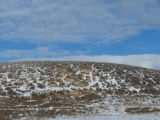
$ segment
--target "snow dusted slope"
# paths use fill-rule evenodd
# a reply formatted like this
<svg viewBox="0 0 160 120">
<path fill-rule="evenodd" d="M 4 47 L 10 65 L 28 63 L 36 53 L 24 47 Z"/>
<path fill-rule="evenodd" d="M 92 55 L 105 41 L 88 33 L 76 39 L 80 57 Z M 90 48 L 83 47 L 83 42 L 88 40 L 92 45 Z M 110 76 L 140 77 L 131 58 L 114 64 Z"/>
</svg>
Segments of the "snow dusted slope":
<svg viewBox="0 0 160 120">
<path fill-rule="evenodd" d="M 33 114 L 36 116 L 43 115 L 51 116 L 62 115 L 91 114 L 101 114 L 122 113 L 120 114 L 129 113 L 135 113 L 160 112 L 160 71 L 156 70 L 149 69 L 118 64 L 104 63 L 82 62 L 63 62 L 36 61 L 32 62 L 6 63 L 0 63 L 0 110 L 3 111 L 10 108 L 10 114 L 12 117 L 23 116 Z M 13 116 L 14 110 L 15 108 L 18 109 L 17 115 Z M 26 114 L 22 114 L 25 110 Z"/>
</svg>

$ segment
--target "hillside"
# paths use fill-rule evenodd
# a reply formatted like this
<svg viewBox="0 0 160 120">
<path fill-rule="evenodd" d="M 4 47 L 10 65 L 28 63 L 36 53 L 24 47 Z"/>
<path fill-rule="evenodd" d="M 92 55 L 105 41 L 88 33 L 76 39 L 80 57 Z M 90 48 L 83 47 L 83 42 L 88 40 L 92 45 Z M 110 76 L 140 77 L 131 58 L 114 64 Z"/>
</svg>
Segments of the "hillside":
<svg viewBox="0 0 160 120">
<path fill-rule="evenodd" d="M 40 61 L 35 61 L 33 62 L 22 62 L 4 63 L 0 63 L 0 119 L 5 117 L 7 119 L 14 118 L 18 118 L 30 116 L 43 117 L 55 117 L 58 115 L 79 115 L 98 114 L 127 113 L 131 114 L 136 113 L 145 113 L 160 112 L 160 71 L 151 69 L 118 64 L 106 63 L 82 62 L 62 62 Z"/>
</svg>

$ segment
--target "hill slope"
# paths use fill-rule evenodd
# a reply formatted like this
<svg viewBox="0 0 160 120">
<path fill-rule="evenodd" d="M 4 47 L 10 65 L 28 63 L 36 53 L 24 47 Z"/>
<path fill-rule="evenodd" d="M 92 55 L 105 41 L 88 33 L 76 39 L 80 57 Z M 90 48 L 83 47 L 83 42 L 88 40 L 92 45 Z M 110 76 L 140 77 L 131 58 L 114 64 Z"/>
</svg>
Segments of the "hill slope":
<svg viewBox="0 0 160 120">
<path fill-rule="evenodd" d="M 160 112 L 160 71 L 144 68 L 125 65 L 106 63 L 82 62 L 63 62 L 37 61 L 32 62 L 6 63 L 0 63 L 0 113 L 11 118 L 23 117 L 32 115 L 35 116 L 49 116 L 54 117 L 58 115 L 97 114 L 120 113 L 141 113 L 156 112 Z"/>
</svg>

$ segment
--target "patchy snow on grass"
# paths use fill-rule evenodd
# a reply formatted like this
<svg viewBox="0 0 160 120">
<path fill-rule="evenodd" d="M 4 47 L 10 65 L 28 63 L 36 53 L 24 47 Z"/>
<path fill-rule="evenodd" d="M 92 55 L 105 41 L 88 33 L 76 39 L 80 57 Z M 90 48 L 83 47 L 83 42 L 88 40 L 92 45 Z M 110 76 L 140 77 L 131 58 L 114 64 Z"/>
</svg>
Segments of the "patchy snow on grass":
<svg viewBox="0 0 160 120">
<path fill-rule="evenodd" d="M 135 91 L 139 92 L 140 90 L 140 88 L 131 87 L 130 86 L 129 91 Z"/>
</svg>

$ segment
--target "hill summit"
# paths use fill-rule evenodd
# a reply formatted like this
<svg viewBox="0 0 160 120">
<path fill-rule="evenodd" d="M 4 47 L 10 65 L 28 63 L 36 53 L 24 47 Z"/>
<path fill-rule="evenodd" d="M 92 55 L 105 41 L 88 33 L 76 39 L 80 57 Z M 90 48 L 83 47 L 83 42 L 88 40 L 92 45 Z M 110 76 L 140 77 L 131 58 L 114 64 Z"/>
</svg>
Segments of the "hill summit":
<svg viewBox="0 0 160 120">
<path fill-rule="evenodd" d="M 126 113 L 139 113 L 160 112 L 160 71 L 151 69 L 126 65 L 109 63 L 83 62 L 70 62 L 36 61 L 30 62 L 22 62 L 4 63 L 0 63 L 0 114 L 1 112 L 0 118 L 3 117 L 7 119 L 18 118 L 30 116 L 43 117 L 41 116 L 50 117 L 55 117 L 58 115 L 76 115 L 99 114 Z"/>
</svg>

